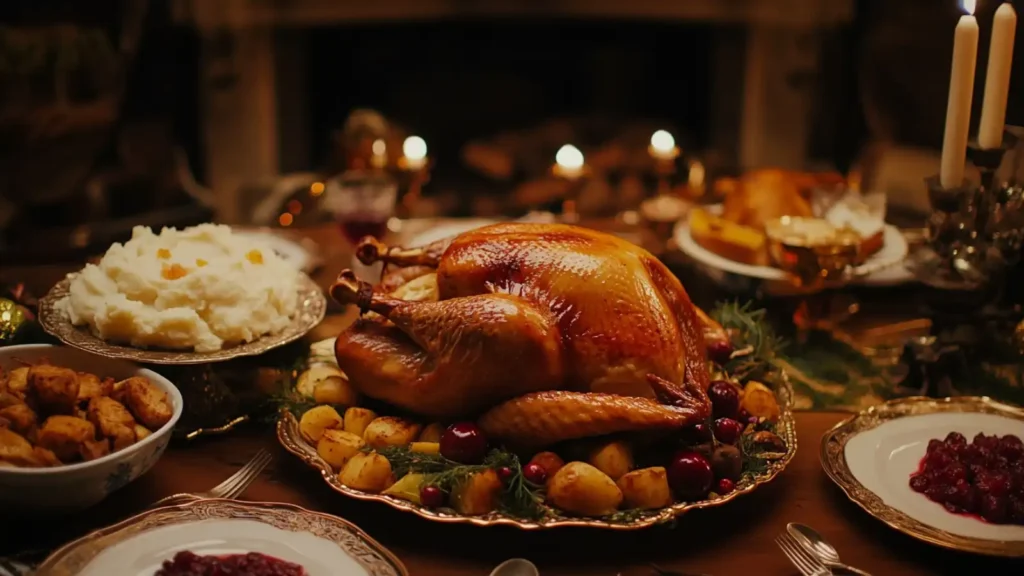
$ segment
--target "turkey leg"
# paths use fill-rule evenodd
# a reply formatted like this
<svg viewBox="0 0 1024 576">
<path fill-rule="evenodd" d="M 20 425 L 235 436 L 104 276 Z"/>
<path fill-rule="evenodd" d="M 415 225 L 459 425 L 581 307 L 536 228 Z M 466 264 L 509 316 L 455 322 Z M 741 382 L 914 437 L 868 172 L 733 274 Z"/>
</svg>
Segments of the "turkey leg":
<svg viewBox="0 0 1024 576">
<path fill-rule="evenodd" d="M 561 337 L 550 314 L 515 296 L 500 294 L 477 295 L 435 302 L 410 302 L 373 293 L 368 283 L 358 281 L 346 270 L 331 289 L 332 296 L 340 302 L 357 304 L 386 318 L 392 325 L 364 318 L 337 337 L 335 352 L 339 366 L 362 393 L 417 413 L 440 418 L 448 418 L 470 414 L 520 394 L 557 388 L 564 382 Z"/>
<path fill-rule="evenodd" d="M 395 246 L 388 246 L 370 235 L 360 241 L 356 248 L 356 256 L 363 264 L 370 265 L 380 262 L 399 267 L 422 266 L 433 268 L 437 267 L 444 252 L 451 243 L 454 237 L 439 240 L 422 247 L 412 248 L 403 248 Z"/>
</svg>

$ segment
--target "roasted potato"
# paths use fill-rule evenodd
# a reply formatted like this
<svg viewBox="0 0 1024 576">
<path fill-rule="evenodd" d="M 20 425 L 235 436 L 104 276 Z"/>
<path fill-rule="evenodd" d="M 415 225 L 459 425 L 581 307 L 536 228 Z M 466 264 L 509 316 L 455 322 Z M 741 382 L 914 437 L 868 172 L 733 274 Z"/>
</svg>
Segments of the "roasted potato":
<svg viewBox="0 0 1024 576">
<path fill-rule="evenodd" d="M 466 515 L 481 515 L 492 511 L 497 507 L 499 498 L 503 485 L 495 470 L 488 469 L 474 474 L 453 489 L 450 498 L 451 506 L 460 513 Z"/>
<path fill-rule="evenodd" d="M 63 462 L 73 461 L 79 454 L 81 445 L 85 442 L 95 440 L 96 432 L 94 425 L 86 420 L 71 416 L 55 415 L 46 419 L 39 430 L 37 444 L 42 447 L 50 450 Z"/>
<path fill-rule="evenodd" d="M 88 405 L 88 420 L 92 422 L 102 436 L 110 439 L 115 451 L 136 443 L 136 436 L 135 429 L 136 423 L 131 413 L 120 403 L 108 397 L 101 396 L 92 398 Z"/>
<path fill-rule="evenodd" d="M 420 496 L 422 486 L 427 476 L 423 474 L 413 473 L 405 475 L 384 491 L 383 494 L 392 496 L 418 504 L 422 502 Z"/>
<path fill-rule="evenodd" d="M 71 369 L 50 365 L 43 364 L 30 367 L 28 374 L 28 394 L 35 402 L 37 407 L 44 413 L 59 414 L 72 414 L 77 403 L 79 390 L 78 374 Z"/>
<path fill-rule="evenodd" d="M 619 487 L 607 474 L 587 463 L 578 461 L 565 464 L 547 483 L 547 500 L 553 506 L 566 512 L 586 516 L 602 516 L 614 513 L 623 500 L 623 495 Z"/>
<path fill-rule="evenodd" d="M 13 405 L 24 404 L 25 402 L 23 398 L 14 394 L 10 392 L 0 392 L 0 408 L 4 408 Z"/>
<path fill-rule="evenodd" d="M 634 460 L 632 450 L 629 445 L 621 441 L 613 441 L 596 447 L 591 452 L 588 459 L 589 463 L 606 474 L 614 480 L 618 479 L 634 468 Z"/>
<path fill-rule="evenodd" d="M 25 435 L 35 429 L 38 423 L 38 419 L 36 413 L 26 404 L 14 404 L 0 409 L 0 418 L 4 418 L 9 422 L 8 427 L 20 434 Z"/>
<path fill-rule="evenodd" d="M 365 444 L 364 440 L 358 436 L 339 429 L 325 429 L 317 445 L 317 453 L 336 470 L 340 471 L 350 458 L 361 451 Z"/>
<path fill-rule="evenodd" d="M 445 430 L 445 426 L 438 422 L 434 422 L 424 427 L 419 436 L 418 441 L 423 442 L 439 443 L 442 435 Z"/>
<path fill-rule="evenodd" d="M 125 380 L 124 403 L 139 422 L 151 430 L 158 430 L 173 417 L 173 408 L 167 393 L 143 377 L 133 377 Z"/>
<path fill-rule="evenodd" d="M 366 492 L 377 493 L 384 491 L 394 483 L 390 462 L 381 454 L 374 452 L 359 452 L 349 459 L 339 475 L 339 479 L 342 484 L 348 487 Z"/>
<path fill-rule="evenodd" d="M 93 374 L 78 372 L 78 379 L 79 383 L 78 400 L 80 403 L 87 402 L 91 399 L 96 397 L 109 396 L 113 391 L 114 380 L 109 378 L 101 380 L 97 375 Z"/>
<path fill-rule="evenodd" d="M 32 444 L 25 438 L 19 434 L 7 428 L 0 427 L 0 461 L 5 461 L 18 466 L 26 466 L 33 465 L 34 460 Z"/>
<path fill-rule="evenodd" d="M 748 382 L 743 390 L 741 402 L 740 406 L 752 416 L 760 418 L 764 418 L 772 422 L 777 421 L 781 412 L 780 407 L 773 391 L 762 383 L 753 380 Z"/>
<path fill-rule="evenodd" d="M 30 368 L 26 366 L 14 369 L 9 372 L 7 382 L 7 392 L 18 395 L 24 398 L 27 393 L 28 387 L 28 376 Z"/>
<path fill-rule="evenodd" d="M 412 442 L 409 446 L 410 451 L 425 454 L 440 454 L 440 447 L 438 442 Z"/>
<path fill-rule="evenodd" d="M 366 428 L 363 435 L 364 439 L 369 446 L 376 449 L 386 446 L 407 446 L 416 439 L 421 429 L 420 425 L 398 417 L 385 416 L 374 419 Z"/>
<path fill-rule="evenodd" d="M 358 407 L 350 407 L 345 411 L 344 422 L 344 427 L 345 431 L 363 437 L 365 430 L 370 423 L 377 418 L 377 414 L 371 410 Z"/>
<path fill-rule="evenodd" d="M 100 440 L 90 440 L 81 444 L 79 448 L 79 454 L 83 461 L 87 461 L 97 459 L 107 455 L 111 452 L 111 443 L 106 439 Z"/>
<path fill-rule="evenodd" d="M 637 470 L 627 473 L 617 480 L 617 484 L 622 494 L 623 500 L 627 508 L 646 509 L 658 509 L 666 507 L 672 504 L 673 498 L 668 482 L 666 469 L 662 467 L 651 467 Z"/>
<path fill-rule="evenodd" d="M 301 416 L 299 424 L 300 431 L 303 436 L 308 441 L 314 445 L 318 443 L 323 434 L 324 430 L 331 429 L 339 429 L 343 428 L 343 419 L 333 407 L 324 405 L 320 405 L 308 410 Z"/>
<path fill-rule="evenodd" d="M 547 478 L 551 478 L 559 469 L 565 465 L 564 461 L 558 454 L 548 451 L 535 454 L 530 460 L 528 464 L 536 464 L 545 470 Z"/>
<path fill-rule="evenodd" d="M 148 429 L 143 426 L 136 424 L 134 427 L 135 436 L 137 441 L 141 441 L 153 433 Z"/>
<path fill-rule="evenodd" d="M 316 384 L 314 391 L 314 400 L 319 403 L 323 403 L 344 406 L 354 406 L 358 401 L 358 393 L 355 388 L 351 385 L 347 379 L 337 378 L 330 378 Z"/>
<path fill-rule="evenodd" d="M 40 467 L 50 467 L 63 465 L 52 451 L 36 445 L 33 449 L 33 457 L 34 465 Z"/>
</svg>

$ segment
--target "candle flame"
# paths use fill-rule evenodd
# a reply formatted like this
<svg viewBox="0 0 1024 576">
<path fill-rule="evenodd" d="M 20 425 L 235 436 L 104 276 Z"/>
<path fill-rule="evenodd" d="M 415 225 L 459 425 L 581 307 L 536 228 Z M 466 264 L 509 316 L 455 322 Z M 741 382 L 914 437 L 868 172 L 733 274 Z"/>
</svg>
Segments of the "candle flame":
<svg viewBox="0 0 1024 576">
<path fill-rule="evenodd" d="M 378 156 L 383 156 L 386 152 L 386 142 L 382 139 L 376 139 L 372 144 L 372 151 L 373 155 Z"/>
<path fill-rule="evenodd" d="M 675 141 L 673 136 L 668 131 L 662 130 L 658 130 L 651 135 L 650 144 L 653 149 L 660 152 L 671 152 L 675 147 Z"/>
<path fill-rule="evenodd" d="M 424 139 L 418 136 L 410 136 L 403 142 L 403 154 L 407 159 L 415 161 L 421 160 L 427 156 L 427 145 Z"/>
<path fill-rule="evenodd" d="M 974 15 L 976 8 L 976 0 L 961 0 L 961 5 L 964 12 L 969 15 Z"/>
<path fill-rule="evenodd" d="M 557 164 L 563 168 L 573 170 L 582 168 L 584 164 L 584 157 L 581 151 L 571 144 L 565 144 L 557 151 L 555 159 Z"/>
</svg>

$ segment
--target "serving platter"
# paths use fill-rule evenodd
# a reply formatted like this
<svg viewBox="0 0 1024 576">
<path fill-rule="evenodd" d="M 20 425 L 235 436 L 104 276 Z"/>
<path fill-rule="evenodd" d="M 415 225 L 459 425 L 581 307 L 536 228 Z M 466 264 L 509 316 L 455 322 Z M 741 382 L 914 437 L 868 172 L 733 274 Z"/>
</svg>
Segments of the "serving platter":
<svg viewBox="0 0 1024 576">
<path fill-rule="evenodd" d="M 76 274 L 70 274 L 59 282 L 39 301 L 38 320 L 43 329 L 67 345 L 104 357 L 129 360 L 142 363 L 169 365 L 191 365 L 225 361 L 240 357 L 255 356 L 297 340 L 306 334 L 324 318 L 326 311 L 326 297 L 314 281 L 304 274 L 300 274 L 300 283 L 297 295 L 299 305 L 296 315 L 285 329 L 250 342 L 210 352 L 200 353 L 192 351 L 139 348 L 108 342 L 96 336 L 86 327 L 73 325 L 64 309 L 56 304 L 68 294 L 69 287 Z"/>
<path fill-rule="evenodd" d="M 36 574 L 51 576 L 152 576 L 164 561 L 185 550 L 200 554 L 236 554 L 258 552 L 303 566 L 310 576 L 408 576 L 407 570 L 393 554 L 354 525 L 337 517 L 310 511 L 293 505 L 273 503 L 252 503 L 218 499 L 209 499 L 149 511 L 112 526 L 89 534 L 57 550 L 38 567 Z"/>
<path fill-rule="evenodd" d="M 943 439 L 949 432 L 958 431 L 969 439 L 978 433 L 1021 435 L 1024 430 L 1024 409 L 997 402 L 985 397 L 965 397 L 940 399 L 914 397 L 895 400 L 870 408 L 841 422 L 823 436 L 820 447 L 820 458 L 825 471 L 850 499 L 874 517 L 900 532 L 929 543 L 963 552 L 1009 557 L 1024 557 L 1024 526 L 989 523 L 975 517 L 953 514 L 909 488 L 909 476 L 916 472 L 931 439 Z"/>
<path fill-rule="evenodd" d="M 795 454 L 797 447 L 795 423 L 792 411 L 793 401 L 793 390 L 786 376 L 782 373 L 774 384 L 781 413 L 774 431 L 786 444 L 786 452 L 776 459 L 770 461 L 763 472 L 738 482 L 733 492 L 710 499 L 692 502 L 681 502 L 622 521 L 611 518 L 592 518 L 568 516 L 554 511 L 538 520 L 530 520 L 513 516 L 499 510 L 477 516 L 460 515 L 446 508 L 432 509 L 389 495 L 365 492 L 345 486 L 340 480 L 338 474 L 318 453 L 316 448 L 304 439 L 300 431 L 298 418 L 290 412 L 282 411 L 277 423 L 277 437 L 282 446 L 311 468 L 319 471 L 324 481 L 336 492 L 355 499 L 378 502 L 429 520 L 446 523 L 459 523 L 480 526 L 512 526 L 526 530 L 535 530 L 566 527 L 586 527 L 613 530 L 635 530 L 671 521 L 691 510 L 721 506 L 770 482 L 785 469 Z"/>
</svg>

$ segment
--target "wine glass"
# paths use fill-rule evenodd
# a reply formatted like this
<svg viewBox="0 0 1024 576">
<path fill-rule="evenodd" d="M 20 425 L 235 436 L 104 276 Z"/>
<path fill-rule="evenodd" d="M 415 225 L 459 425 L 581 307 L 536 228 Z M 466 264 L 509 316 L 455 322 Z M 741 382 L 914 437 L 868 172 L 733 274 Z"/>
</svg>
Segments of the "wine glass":
<svg viewBox="0 0 1024 576">
<path fill-rule="evenodd" d="M 343 235 L 353 247 L 365 236 L 380 238 L 386 233 L 388 221 L 395 213 L 398 188 L 397 182 L 386 173 L 360 170 L 352 170 L 330 179 L 326 183 L 324 205 L 333 216 Z M 351 268 L 362 279 L 370 281 L 380 276 L 383 264 L 379 263 L 368 267 L 353 256 Z"/>
</svg>

